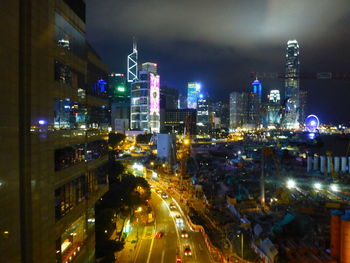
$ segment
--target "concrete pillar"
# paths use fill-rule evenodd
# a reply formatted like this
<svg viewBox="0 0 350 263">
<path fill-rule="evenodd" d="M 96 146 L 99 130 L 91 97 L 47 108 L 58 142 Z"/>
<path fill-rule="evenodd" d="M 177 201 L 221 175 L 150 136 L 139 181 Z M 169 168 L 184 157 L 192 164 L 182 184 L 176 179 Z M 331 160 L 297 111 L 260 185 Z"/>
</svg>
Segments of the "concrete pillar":
<svg viewBox="0 0 350 263">
<path fill-rule="evenodd" d="M 320 156 L 320 172 L 323 173 L 324 173 L 326 168 L 325 165 L 326 167 L 325 163 L 326 165 L 325 160 L 325 156 Z"/>
<path fill-rule="evenodd" d="M 312 157 L 311 156 L 307 156 L 307 172 L 310 172 L 312 169 Z"/>
<path fill-rule="evenodd" d="M 319 167 L 318 166 L 319 158 L 316 154 L 313 158 L 313 170 L 318 171 Z"/>
<path fill-rule="evenodd" d="M 331 167 L 332 157 L 331 156 L 327 156 L 327 173 L 329 174 L 331 171 Z"/>
<path fill-rule="evenodd" d="M 341 159 L 341 171 L 342 173 L 346 173 L 347 171 L 347 158 L 344 156 L 342 156 Z"/>
<path fill-rule="evenodd" d="M 334 156 L 334 170 L 335 172 L 339 172 L 340 166 L 340 159 L 337 155 L 335 158 Z"/>
</svg>

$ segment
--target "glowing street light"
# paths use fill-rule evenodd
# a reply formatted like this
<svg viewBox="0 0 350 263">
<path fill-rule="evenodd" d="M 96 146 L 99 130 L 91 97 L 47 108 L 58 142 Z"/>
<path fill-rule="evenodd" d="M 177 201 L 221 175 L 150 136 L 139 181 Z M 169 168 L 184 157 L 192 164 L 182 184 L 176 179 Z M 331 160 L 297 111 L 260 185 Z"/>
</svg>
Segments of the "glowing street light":
<svg viewBox="0 0 350 263">
<path fill-rule="evenodd" d="M 316 183 L 315 182 L 314 187 L 316 190 L 321 190 L 322 189 L 322 185 L 320 183 Z"/>
<path fill-rule="evenodd" d="M 332 191 L 336 192 L 337 190 L 338 192 L 338 186 L 336 184 L 332 184 L 330 187 Z"/>
<path fill-rule="evenodd" d="M 287 181 L 287 186 L 290 190 L 291 189 L 296 187 L 296 184 L 294 180 L 291 179 Z"/>
<path fill-rule="evenodd" d="M 183 143 L 186 145 L 189 145 L 190 141 L 189 139 L 184 139 Z"/>
</svg>

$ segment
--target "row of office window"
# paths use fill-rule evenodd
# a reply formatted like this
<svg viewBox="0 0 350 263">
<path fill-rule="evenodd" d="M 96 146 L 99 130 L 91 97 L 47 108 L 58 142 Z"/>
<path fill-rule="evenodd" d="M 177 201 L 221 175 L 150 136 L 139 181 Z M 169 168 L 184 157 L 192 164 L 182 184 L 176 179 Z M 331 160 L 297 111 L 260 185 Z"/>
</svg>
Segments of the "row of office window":
<svg viewBox="0 0 350 263">
<path fill-rule="evenodd" d="M 97 107 L 99 106 L 87 106 L 83 104 L 74 102 L 68 98 L 64 99 L 54 99 L 54 128 L 57 129 L 107 129 L 110 123 L 109 116 L 109 109 L 105 106 Z"/>
<path fill-rule="evenodd" d="M 97 191 L 101 187 L 105 186 L 108 182 L 107 175 L 107 163 L 97 168 L 84 174 L 68 183 L 65 184 L 55 190 L 55 217 L 57 221 L 64 216 L 76 206 L 80 203 L 89 198 L 89 195 Z"/>
<path fill-rule="evenodd" d="M 87 162 L 98 159 L 104 156 L 108 153 L 108 146 L 106 140 L 97 140 L 97 141 L 86 143 L 88 144 L 79 144 L 63 148 L 56 149 L 54 153 L 55 167 L 55 171 L 59 171 L 72 166 L 83 162 Z"/>
</svg>

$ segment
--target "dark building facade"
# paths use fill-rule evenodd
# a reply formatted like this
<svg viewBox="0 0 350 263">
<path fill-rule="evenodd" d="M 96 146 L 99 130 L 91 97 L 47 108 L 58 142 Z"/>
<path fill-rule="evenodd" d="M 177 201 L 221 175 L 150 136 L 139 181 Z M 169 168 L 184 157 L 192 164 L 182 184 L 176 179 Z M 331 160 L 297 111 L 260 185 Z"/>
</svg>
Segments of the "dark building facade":
<svg viewBox="0 0 350 263">
<path fill-rule="evenodd" d="M 121 73 L 112 73 L 109 77 L 109 87 L 111 114 L 111 124 L 113 130 L 119 132 L 124 133 L 130 126 L 129 121 L 130 123 L 130 90 L 129 86 L 126 82 L 126 78 L 125 74 Z"/>
<path fill-rule="evenodd" d="M 94 262 L 95 240 L 94 227 L 95 217 L 94 206 L 97 200 L 108 190 L 107 169 L 106 165 L 108 160 L 106 136 L 110 125 L 110 115 L 107 97 L 107 68 L 85 40 L 85 0 L 6 0 L 1 2 L 0 28 L 8 41 L 1 41 L 0 48 L 0 78 L 7 83 L 7 92 L 3 92 L 1 108 L 0 138 L 7 138 L 0 145 L 2 152 L 6 154 L 6 158 L 0 158 L 0 190 L 1 194 L 0 207 L 5 211 L 0 218 L 0 262 L 10 263 L 25 262 Z"/>
<path fill-rule="evenodd" d="M 197 111 L 194 109 L 177 109 L 173 110 L 167 110 L 165 113 L 165 118 L 163 132 L 167 132 L 179 134 L 183 134 L 186 123 L 187 121 L 187 126 L 191 135 L 195 135 L 197 134 L 197 130 L 196 119 Z"/>
</svg>

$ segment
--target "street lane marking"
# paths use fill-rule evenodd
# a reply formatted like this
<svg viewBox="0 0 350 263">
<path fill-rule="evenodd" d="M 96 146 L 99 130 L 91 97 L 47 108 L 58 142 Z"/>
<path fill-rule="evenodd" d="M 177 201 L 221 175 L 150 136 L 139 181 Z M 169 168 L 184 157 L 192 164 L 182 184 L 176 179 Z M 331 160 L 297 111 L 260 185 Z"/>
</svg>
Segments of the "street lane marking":
<svg viewBox="0 0 350 263">
<path fill-rule="evenodd" d="M 144 230 L 143 240 L 144 239 L 151 239 L 153 236 L 154 231 L 154 227 L 152 226 L 146 226 Z"/>
<path fill-rule="evenodd" d="M 164 261 L 165 251 L 163 248 L 161 259 L 161 263 L 165 262 Z"/>
<path fill-rule="evenodd" d="M 154 235 L 153 235 L 150 248 L 149 251 L 146 263 L 149 263 L 153 247 L 154 241 L 154 237 L 155 239 Z M 154 231 L 156 228 L 156 223 L 157 221 L 155 216 L 154 223 Z M 153 207 L 152 209 L 154 209 Z"/>
</svg>

